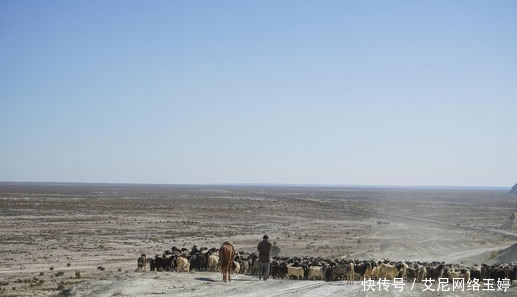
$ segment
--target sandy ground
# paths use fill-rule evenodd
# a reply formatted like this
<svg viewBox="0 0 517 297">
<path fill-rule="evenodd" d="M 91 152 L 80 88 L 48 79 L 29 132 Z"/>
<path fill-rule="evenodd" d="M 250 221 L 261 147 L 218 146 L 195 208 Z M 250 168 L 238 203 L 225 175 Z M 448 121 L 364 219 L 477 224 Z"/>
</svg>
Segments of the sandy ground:
<svg viewBox="0 0 517 297">
<path fill-rule="evenodd" d="M 168 186 L 108 185 L 0 184 L 0 295 L 11 296 L 215 296 L 335 296 L 344 293 L 367 296 L 452 296 L 482 295 L 487 292 L 423 292 L 424 286 L 418 283 L 410 290 L 411 283 L 400 293 L 393 289 L 382 292 L 366 292 L 360 281 L 351 286 L 341 282 L 278 280 L 259 281 L 248 275 L 235 275 L 232 283 L 226 284 L 217 272 L 178 273 L 174 272 L 135 273 L 137 257 L 143 252 L 149 256 L 159 254 L 173 246 L 190 248 L 194 246 L 218 247 L 225 240 L 233 241 L 239 251 L 253 252 L 265 233 L 282 248 L 282 256 L 318 256 L 336 258 L 441 261 L 470 265 L 478 263 L 511 262 L 516 257 L 517 228 L 509 224 L 510 215 L 517 210 L 517 197 L 501 190 L 328 188 L 278 187 Z M 509 293 L 489 292 L 490 295 L 517 295 L 516 287 L 511 287 Z"/>
</svg>

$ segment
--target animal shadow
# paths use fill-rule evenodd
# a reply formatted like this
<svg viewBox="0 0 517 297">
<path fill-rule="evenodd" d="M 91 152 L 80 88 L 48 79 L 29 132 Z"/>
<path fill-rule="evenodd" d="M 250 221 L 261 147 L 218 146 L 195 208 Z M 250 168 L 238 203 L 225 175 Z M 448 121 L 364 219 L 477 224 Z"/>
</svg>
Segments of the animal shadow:
<svg viewBox="0 0 517 297">
<path fill-rule="evenodd" d="M 198 277 L 194 279 L 196 280 L 206 282 L 215 282 L 215 280 L 211 278 L 205 277 Z"/>
</svg>

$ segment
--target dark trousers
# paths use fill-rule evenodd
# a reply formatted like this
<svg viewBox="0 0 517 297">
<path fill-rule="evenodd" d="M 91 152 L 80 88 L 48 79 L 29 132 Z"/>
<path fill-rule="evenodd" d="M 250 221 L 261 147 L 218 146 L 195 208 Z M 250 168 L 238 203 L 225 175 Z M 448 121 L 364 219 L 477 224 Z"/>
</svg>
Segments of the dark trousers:
<svg viewBox="0 0 517 297">
<path fill-rule="evenodd" d="M 269 276 L 269 271 L 270 263 L 268 262 L 260 262 L 259 260 L 258 265 L 258 273 L 259 279 L 264 278 L 262 279 L 267 280 Z"/>
</svg>

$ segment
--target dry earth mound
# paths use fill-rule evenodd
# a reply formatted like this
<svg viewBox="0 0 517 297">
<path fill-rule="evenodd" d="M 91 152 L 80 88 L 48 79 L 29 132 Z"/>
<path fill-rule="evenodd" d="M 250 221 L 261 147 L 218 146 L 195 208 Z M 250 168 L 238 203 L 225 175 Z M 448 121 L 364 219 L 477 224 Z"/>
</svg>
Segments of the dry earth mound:
<svg viewBox="0 0 517 297">
<path fill-rule="evenodd" d="M 517 182 L 512 188 L 509 193 L 517 194 Z"/>
</svg>

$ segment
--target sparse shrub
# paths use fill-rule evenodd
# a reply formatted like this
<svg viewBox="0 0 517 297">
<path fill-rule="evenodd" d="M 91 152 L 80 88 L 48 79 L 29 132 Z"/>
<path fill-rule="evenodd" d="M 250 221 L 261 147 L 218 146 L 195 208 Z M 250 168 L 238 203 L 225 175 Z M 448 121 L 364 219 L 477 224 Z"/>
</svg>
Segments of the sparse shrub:
<svg viewBox="0 0 517 297">
<path fill-rule="evenodd" d="M 65 284 L 62 280 L 59 284 L 57 289 L 60 290 L 64 290 L 65 288 Z"/>
<path fill-rule="evenodd" d="M 71 289 L 64 289 L 55 297 L 71 297 L 72 295 Z"/>
<path fill-rule="evenodd" d="M 54 267 L 52 266 L 48 269 L 52 271 L 53 269 L 54 271 Z"/>
<path fill-rule="evenodd" d="M 67 263 L 67 267 L 70 267 L 71 265 L 71 263 Z"/>
<path fill-rule="evenodd" d="M 56 276 L 57 277 L 65 275 L 64 274 L 64 272 L 62 271 L 60 271 L 55 274 Z"/>
<path fill-rule="evenodd" d="M 75 273 L 75 277 L 76 279 L 80 279 L 81 278 L 81 274 L 80 271 L 76 271 Z"/>
<path fill-rule="evenodd" d="M 501 250 L 493 250 L 490 254 L 490 258 L 493 259 L 497 257 L 501 254 Z"/>
<path fill-rule="evenodd" d="M 102 266 L 98 266 L 97 268 L 98 270 L 105 271 L 105 268 Z"/>
</svg>

